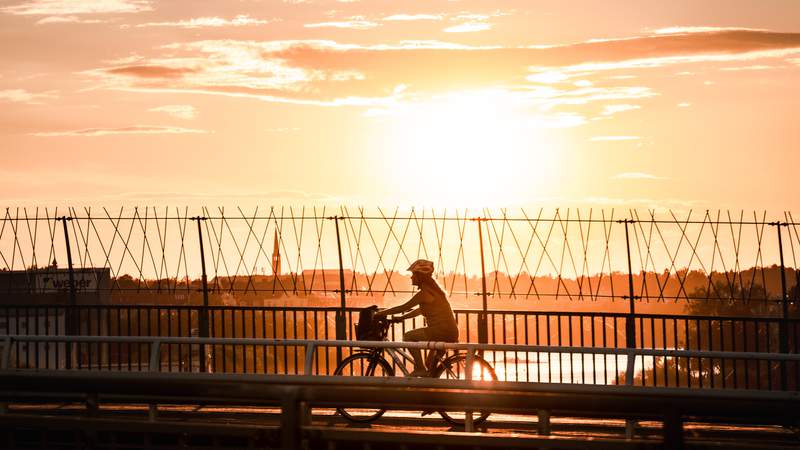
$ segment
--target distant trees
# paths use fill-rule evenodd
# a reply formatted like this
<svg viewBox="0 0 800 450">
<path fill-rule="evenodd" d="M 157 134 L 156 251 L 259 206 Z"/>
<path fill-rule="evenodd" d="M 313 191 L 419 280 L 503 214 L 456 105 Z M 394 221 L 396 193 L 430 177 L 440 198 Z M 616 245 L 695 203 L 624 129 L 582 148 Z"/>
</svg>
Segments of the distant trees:
<svg viewBox="0 0 800 450">
<path fill-rule="evenodd" d="M 689 316 L 679 334 L 678 349 L 709 351 L 744 352 L 779 352 L 781 348 L 782 306 L 780 293 L 770 295 L 761 284 L 732 283 L 718 280 L 705 287 L 695 288 L 688 297 L 686 310 Z M 759 361 L 725 358 L 670 358 L 658 357 L 647 360 L 652 364 L 636 376 L 635 384 L 667 386 L 686 386 L 756 388 L 766 389 L 779 387 L 782 381 L 782 370 L 797 374 L 797 368 L 794 363 L 782 364 L 777 361 Z M 786 338 L 796 341 L 789 348 L 796 348 L 797 334 L 789 332 Z M 789 383 L 793 385 L 798 381 L 789 377 Z M 797 289 L 795 285 L 792 295 L 796 295 Z"/>
</svg>

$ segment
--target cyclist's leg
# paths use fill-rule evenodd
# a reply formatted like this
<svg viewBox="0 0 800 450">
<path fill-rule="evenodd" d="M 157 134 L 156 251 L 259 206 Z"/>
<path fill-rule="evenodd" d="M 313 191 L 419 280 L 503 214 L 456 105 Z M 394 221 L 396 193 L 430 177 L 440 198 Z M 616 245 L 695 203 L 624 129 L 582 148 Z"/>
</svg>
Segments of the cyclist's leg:
<svg viewBox="0 0 800 450">
<path fill-rule="evenodd" d="M 429 340 L 427 327 L 408 331 L 404 334 L 403 339 L 406 342 L 423 342 Z M 424 360 L 420 349 L 414 348 L 410 348 L 409 350 L 414 359 L 414 370 L 411 374 L 418 376 L 427 371 L 426 369 Z"/>
<path fill-rule="evenodd" d="M 432 341 L 452 343 L 458 342 L 458 332 L 457 328 L 449 329 L 451 328 L 432 328 L 428 327 L 428 333 L 427 331 L 428 338 Z M 434 350 L 427 353 L 426 366 L 429 371 L 434 369 L 434 367 L 437 363 L 445 358 L 447 354 L 447 350 Z"/>
<path fill-rule="evenodd" d="M 442 360 L 446 355 L 446 350 L 442 350 L 436 349 L 437 350 L 432 350 L 428 352 L 425 363 L 427 368 L 430 372 L 437 364 L 437 362 Z"/>
</svg>

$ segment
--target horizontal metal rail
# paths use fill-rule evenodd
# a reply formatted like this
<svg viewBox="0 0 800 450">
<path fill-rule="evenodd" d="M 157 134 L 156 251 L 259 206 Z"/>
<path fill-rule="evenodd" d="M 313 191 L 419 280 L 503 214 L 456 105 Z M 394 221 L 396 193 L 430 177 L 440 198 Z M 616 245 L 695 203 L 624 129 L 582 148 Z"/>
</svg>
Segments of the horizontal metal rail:
<svg viewBox="0 0 800 450">
<path fill-rule="evenodd" d="M 416 348 L 426 350 L 459 350 L 473 353 L 478 351 L 564 353 L 634 356 L 653 356 L 751 359 L 764 359 L 780 361 L 800 361 L 800 354 L 792 354 L 753 352 L 705 351 L 674 349 L 649 349 L 528 345 L 494 344 L 452 343 L 435 341 L 417 342 L 339 340 L 277 339 L 242 338 L 199 338 L 177 337 L 123 336 L 52 336 L 30 335 L 8 335 L 0 337 L 0 342 L 52 342 L 75 343 L 128 343 L 222 345 L 273 345 L 296 346 L 338 347 L 387 348 Z"/>
<path fill-rule="evenodd" d="M 162 345 L 182 344 L 202 347 L 215 345 L 240 346 L 260 346 L 303 347 L 305 351 L 303 374 L 312 376 L 316 353 L 319 348 L 415 348 L 425 350 L 443 350 L 462 351 L 466 353 L 466 367 L 470 369 L 464 374 L 467 380 L 472 379 L 474 355 L 479 352 L 513 352 L 580 355 L 624 356 L 626 360 L 625 379 L 626 384 L 632 385 L 635 375 L 635 363 L 637 358 L 648 356 L 656 357 L 762 361 L 777 362 L 800 362 L 800 354 L 763 353 L 758 352 L 701 351 L 674 349 L 650 349 L 525 345 L 455 343 L 437 342 L 347 341 L 327 340 L 285 339 L 157 337 L 135 336 L 51 336 L 10 335 L 3 337 L 0 368 L 9 368 L 11 349 L 15 342 L 50 343 L 63 343 L 69 345 L 85 343 L 133 343 L 149 345 L 149 371 L 160 371 L 160 364 Z"/>
<path fill-rule="evenodd" d="M 226 375 L 149 373 L 144 374 L 61 371 L 6 371 L 0 371 L 0 397 L 4 401 L 45 401 L 74 400 L 75 394 L 89 395 L 97 402 L 137 403 L 162 402 L 181 404 L 281 405 L 281 442 L 285 449 L 298 449 L 303 438 L 308 438 L 307 415 L 311 407 L 353 407 L 399 409 L 485 410 L 517 414 L 536 414 L 543 410 L 558 415 L 659 420 L 664 422 L 664 447 L 670 449 L 684 448 L 682 423 L 688 417 L 712 420 L 787 425 L 797 425 L 800 408 L 800 393 L 712 390 L 699 392 L 692 390 L 621 386 L 584 386 L 555 384 L 400 378 Z M 442 432 L 438 442 L 446 445 L 447 432 Z"/>
</svg>

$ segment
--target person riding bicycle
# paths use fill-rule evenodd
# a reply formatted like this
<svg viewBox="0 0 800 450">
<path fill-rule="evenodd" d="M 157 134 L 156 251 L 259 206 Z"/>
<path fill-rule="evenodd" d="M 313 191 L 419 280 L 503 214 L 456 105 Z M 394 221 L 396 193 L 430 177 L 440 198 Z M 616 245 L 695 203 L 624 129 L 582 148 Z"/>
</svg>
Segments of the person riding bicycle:
<svg viewBox="0 0 800 450">
<path fill-rule="evenodd" d="M 411 278 L 412 284 L 421 288 L 410 300 L 403 304 L 376 312 L 374 318 L 379 318 L 394 314 L 404 314 L 391 320 L 398 322 L 420 315 L 424 316 L 427 326 L 406 332 L 403 337 L 403 341 L 408 342 L 432 341 L 447 342 L 458 342 L 459 333 L 454 314 L 444 291 L 433 278 L 434 266 L 433 262 L 419 258 L 407 270 L 412 273 Z M 423 359 L 420 348 L 409 349 L 414 359 L 414 369 L 409 376 L 427 376 L 430 367 L 426 367 L 426 363 Z M 436 352 L 431 352 L 431 357 Z M 430 360 L 427 366 L 431 366 Z"/>
</svg>

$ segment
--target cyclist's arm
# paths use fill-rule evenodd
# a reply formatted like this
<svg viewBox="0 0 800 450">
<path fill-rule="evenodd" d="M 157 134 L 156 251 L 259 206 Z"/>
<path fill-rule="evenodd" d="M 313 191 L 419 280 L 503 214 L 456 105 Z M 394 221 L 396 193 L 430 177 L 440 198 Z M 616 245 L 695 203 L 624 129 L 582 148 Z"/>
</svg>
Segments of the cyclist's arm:
<svg viewBox="0 0 800 450">
<path fill-rule="evenodd" d="M 397 317 L 393 318 L 394 321 L 401 321 L 418 316 L 422 314 L 421 308 L 417 308 L 412 311 L 404 315 Z"/>
<path fill-rule="evenodd" d="M 379 311 L 375 313 L 375 316 L 380 317 L 384 317 L 388 315 L 402 313 L 409 311 L 419 304 L 421 297 L 422 293 L 421 291 L 416 294 L 407 302 L 398 306 Z"/>
</svg>

